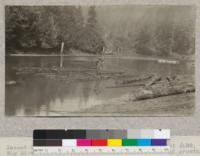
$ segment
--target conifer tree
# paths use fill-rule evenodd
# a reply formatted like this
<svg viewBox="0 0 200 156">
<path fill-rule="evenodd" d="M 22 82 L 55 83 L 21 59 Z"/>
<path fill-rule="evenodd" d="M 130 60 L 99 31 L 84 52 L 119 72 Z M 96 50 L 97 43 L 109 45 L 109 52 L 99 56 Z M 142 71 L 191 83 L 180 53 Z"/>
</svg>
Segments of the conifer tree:
<svg viewBox="0 0 200 156">
<path fill-rule="evenodd" d="M 99 26 L 98 27 L 97 16 L 95 6 L 90 6 L 88 13 L 88 17 L 86 25 L 82 33 L 83 38 L 82 43 L 82 50 L 92 53 L 96 54 L 100 54 L 102 52 L 104 44 L 103 39 L 102 39 Z"/>
</svg>

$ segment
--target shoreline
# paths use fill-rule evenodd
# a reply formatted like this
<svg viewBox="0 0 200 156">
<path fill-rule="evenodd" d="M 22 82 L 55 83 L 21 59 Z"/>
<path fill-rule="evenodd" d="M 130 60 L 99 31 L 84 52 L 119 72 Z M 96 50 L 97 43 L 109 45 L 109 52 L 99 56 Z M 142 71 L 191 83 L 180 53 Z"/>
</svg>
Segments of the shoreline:
<svg viewBox="0 0 200 156">
<path fill-rule="evenodd" d="M 122 101 L 118 104 L 114 103 L 116 102 L 115 100 L 110 103 L 102 105 L 97 105 L 90 108 L 87 108 L 80 111 L 74 112 L 71 113 L 82 115 L 80 114 L 86 114 L 90 115 L 93 114 L 99 115 L 97 114 L 112 116 L 119 114 L 123 116 L 139 116 L 137 115 L 146 116 L 151 115 L 158 114 L 158 112 L 164 116 L 173 116 L 173 112 L 177 112 L 175 116 L 183 116 L 193 114 L 194 105 L 194 97 L 195 93 L 190 93 L 186 94 L 181 94 L 173 95 L 151 99 L 135 101 L 132 102 Z M 176 100 L 177 104 L 174 104 L 174 100 Z M 152 113 L 148 113 L 150 109 Z"/>
<path fill-rule="evenodd" d="M 170 61 L 176 61 L 177 64 L 178 62 L 179 61 L 190 61 L 192 62 L 196 60 L 191 59 L 175 58 L 165 57 L 167 58 L 161 57 L 156 57 L 146 56 L 148 57 L 142 56 L 121 56 L 117 55 L 119 56 L 113 55 L 78 55 L 80 56 L 75 55 L 63 54 L 64 55 L 54 54 L 8 54 L 10 55 L 6 55 L 6 57 L 62 57 L 60 56 L 67 57 L 77 57 L 75 58 L 81 57 L 79 58 L 84 57 L 90 57 L 97 58 L 101 57 L 109 59 L 117 59 L 134 60 L 140 60 L 155 61 L 159 61 L 161 63 L 171 63 Z M 175 63 L 173 62 L 172 62 L 173 65 Z"/>
</svg>

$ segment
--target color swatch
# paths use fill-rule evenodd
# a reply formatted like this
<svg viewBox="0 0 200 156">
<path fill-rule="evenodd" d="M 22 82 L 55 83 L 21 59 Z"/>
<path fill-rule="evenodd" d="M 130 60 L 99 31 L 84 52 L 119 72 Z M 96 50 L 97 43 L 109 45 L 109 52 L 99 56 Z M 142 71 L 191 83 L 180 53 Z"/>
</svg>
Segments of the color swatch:
<svg viewBox="0 0 200 156">
<path fill-rule="evenodd" d="M 74 147 L 78 147 L 85 146 L 83 147 L 106 146 L 110 147 L 137 146 L 167 146 L 170 135 L 170 131 L 168 130 L 144 130 L 140 131 L 136 130 L 129 131 L 131 130 L 35 130 L 33 136 L 33 145 L 36 146 L 53 146 Z"/>
<path fill-rule="evenodd" d="M 107 146 L 122 146 L 122 139 L 108 139 L 107 142 Z"/>
<path fill-rule="evenodd" d="M 33 139 L 88 139 L 86 138 L 95 139 L 101 139 L 103 138 L 108 139 L 112 139 L 125 138 L 123 139 L 130 138 L 136 138 L 141 139 L 139 138 L 152 139 L 170 139 L 170 130 L 164 129 L 158 129 L 152 130 L 148 129 L 140 130 L 115 130 L 111 129 L 93 130 L 83 130 L 79 129 L 75 130 L 73 129 L 69 129 L 71 130 L 34 130 L 33 133 Z"/>
<path fill-rule="evenodd" d="M 120 146 L 167 146 L 167 139 L 72 139 L 65 139 L 61 140 L 53 139 L 34 139 L 33 141 L 33 145 L 36 146 L 64 146 L 68 147 L 87 146 L 113 146 L 111 147 Z"/>
</svg>

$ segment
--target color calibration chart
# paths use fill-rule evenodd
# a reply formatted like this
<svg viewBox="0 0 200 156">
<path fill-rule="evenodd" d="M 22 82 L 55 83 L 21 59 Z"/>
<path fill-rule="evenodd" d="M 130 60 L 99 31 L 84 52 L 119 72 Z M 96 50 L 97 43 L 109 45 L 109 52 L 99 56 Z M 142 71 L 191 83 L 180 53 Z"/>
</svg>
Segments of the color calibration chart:
<svg viewBox="0 0 200 156">
<path fill-rule="evenodd" d="M 107 129 L 105 130 L 34 130 L 33 135 L 33 152 L 35 156 L 53 155 L 58 156 L 63 155 L 77 156 L 75 155 L 95 156 L 111 155 L 132 156 L 150 156 L 148 155 L 157 156 L 170 156 L 170 149 L 169 145 L 170 137 L 170 130 L 164 129 L 156 129 L 152 130 L 148 129 L 140 130 L 115 130 Z"/>
</svg>

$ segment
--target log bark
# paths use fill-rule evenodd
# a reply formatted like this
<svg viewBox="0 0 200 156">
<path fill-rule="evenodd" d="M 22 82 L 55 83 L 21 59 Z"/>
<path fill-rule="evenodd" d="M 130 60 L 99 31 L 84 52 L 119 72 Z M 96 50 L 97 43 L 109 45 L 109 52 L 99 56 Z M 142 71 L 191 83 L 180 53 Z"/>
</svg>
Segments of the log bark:
<svg viewBox="0 0 200 156">
<path fill-rule="evenodd" d="M 158 84 L 154 84 L 156 85 L 141 88 L 136 92 L 134 93 L 132 99 L 135 100 L 143 100 L 152 98 L 156 98 L 158 97 L 174 95 L 179 94 L 183 94 L 193 92 L 195 92 L 195 88 L 194 83 L 183 80 L 179 80 L 179 81 L 174 80 L 172 83 L 170 83 L 166 81 L 162 81 Z"/>
</svg>

